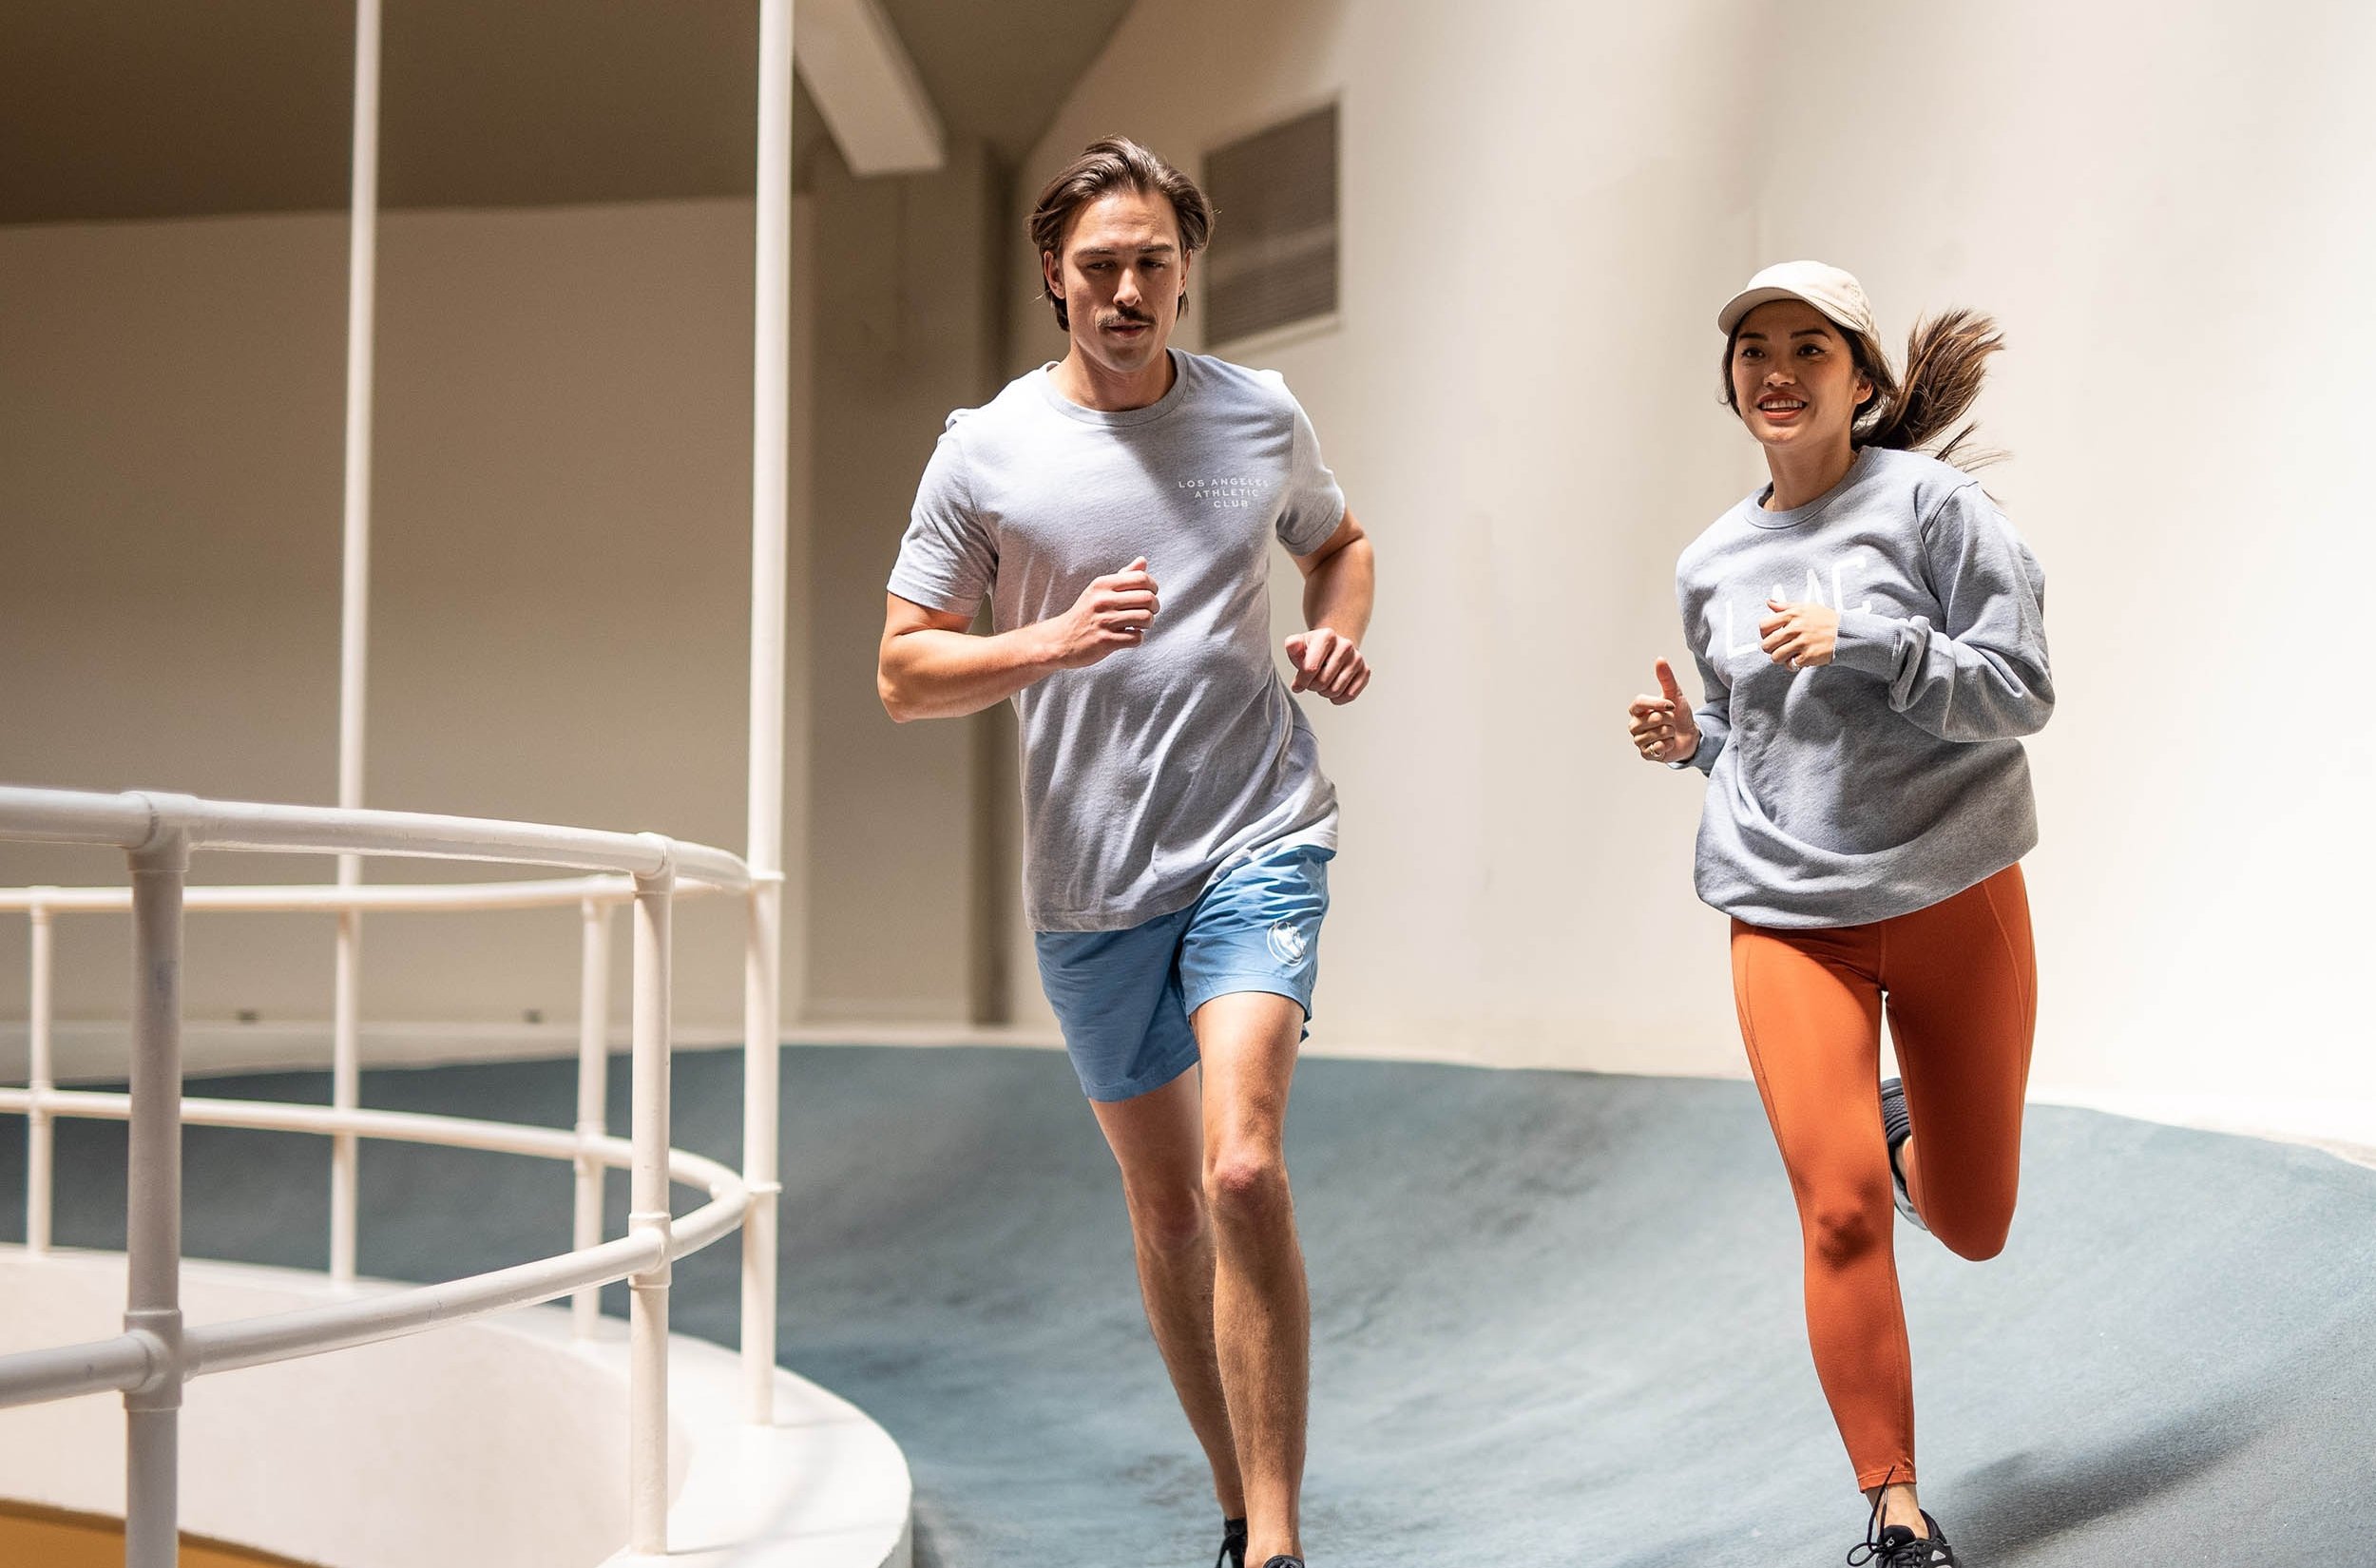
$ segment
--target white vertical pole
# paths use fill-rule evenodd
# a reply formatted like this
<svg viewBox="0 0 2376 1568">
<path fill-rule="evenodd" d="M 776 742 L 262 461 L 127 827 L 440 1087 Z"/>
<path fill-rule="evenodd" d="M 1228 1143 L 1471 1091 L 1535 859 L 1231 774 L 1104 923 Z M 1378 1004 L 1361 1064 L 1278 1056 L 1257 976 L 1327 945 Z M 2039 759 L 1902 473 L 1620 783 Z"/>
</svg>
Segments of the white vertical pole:
<svg viewBox="0 0 2376 1568">
<path fill-rule="evenodd" d="M 178 1558 L 178 1414 L 182 1400 L 182 1317 L 179 1302 L 181 1227 L 181 972 L 183 891 L 189 857 L 185 836 L 176 830 L 131 855 L 135 937 L 127 1222 L 128 1296 L 125 1328 L 156 1336 L 163 1350 L 159 1375 L 125 1395 L 127 1429 L 126 1568 L 173 1568 Z"/>
<path fill-rule="evenodd" d="M 583 1148 L 576 1160 L 576 1198 L 573 1246 L 581 1251 L 601 1244 L 604 1167 L 590 1152 L 590 1144 L 606 1133 L 606 1055 L 610 947 L 607 907 L 592 898 L 582 901 L 582 955 L 577 1133 Z M 599 1289 L 576 1291 L 572 1303 L 573 1332 L 581 1339 L 593 1337 L 600 1312 Z"/>
<path fill-rule="evenodd" d="M 777 1028 L 781 881 L 771 877 L 756 885 L 750 894 L 747 925 L 744 1166 L 749 1200 L 742 1230 L 741 1353 L 747 1421 L 759 1425 L 774 1425 L 777 1283 L 777 1207 L 780 1193 L 777 1150 L 779 1034 Z"/>
<path fill-rule="evenodd" d="M 370 571 L 370 518 L 381 25 L 380 0 L 356 0 L 348 338 L 338 804 L 347 810 L 362 806 Z M 334 1011 L 333 1105 L 345 1110 L 359 1105 L 359 1018 L 360 915 L 346 909 L 338 917 Z M 335 1282 L 348 1283 L 355 1276 L 358 1138 L 349 1131 L 333 1136 L 330 1272 Z M 361 882 L 361 856 L 343 853 L 336 864 L 341 887 Z"/>
<path fill-rule="evenodd" d="M 747 862 L 757 878 L 751 893 L 746 958 L 744 1176 L 751 1197 L 743 1227 L 742 1355 L 748 1419 L 772 1425 L 776 1318 L 781 901 L 790 363 L 790 220 L 794 0 L 761 0 L 756 257 L 754 497 Z"/>
<path fill-rule="evenodd" d="M 342 910 L 337 917 L 334 1022 L 333 1106 L 350 1110 L 359 1105 L 359 979 L 360 916 L 355 910 Z M 332 1176 L 329 1274 L 335 1285 L 350 1285 L 355 1277 L 357 1250 L 358 1140 L 352 1132 L 338 1132 L 332 1135 Z M 339 881 L 343 887 L 359 883 L 358 856 L 340 855 Z"/>
<path fill-rule="evenodd" d="M 54 1087 L 51 1030 L 52 1014 L 53 934 L 51 911 L 37 900 L 29 910 L 31 927 L 29 1049 L 28 1167 L 26 1233 L 28 1252 L 37 1256 L 48 1252 L 51 1241 L 53 1173 L 53 1118 L 44 1100 Z"/>
<path fill-rule="evenodd" d="M 652 1269 L 630 1276 L 629 1492 L 630 1551 L 655 1557 L 666 1552 L 668 1391 L 667 1385 L 671 1220 L 668 1162 L 669 1132 L 672 873 L 665 869 L 651 877 L 638 876 L 634 911 L 630 1233 L 656 1234 L 661 1252 Z"/>
</svg>

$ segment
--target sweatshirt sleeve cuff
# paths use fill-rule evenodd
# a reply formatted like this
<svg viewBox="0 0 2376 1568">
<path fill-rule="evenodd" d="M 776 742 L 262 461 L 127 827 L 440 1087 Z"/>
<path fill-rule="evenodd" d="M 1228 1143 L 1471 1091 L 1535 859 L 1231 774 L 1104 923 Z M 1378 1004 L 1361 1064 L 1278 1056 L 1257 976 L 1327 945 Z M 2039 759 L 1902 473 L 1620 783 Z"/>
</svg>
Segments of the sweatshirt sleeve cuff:
<svg viewBox="0 0 2376 1568">
<path fill-rule="evenodd" d="M 1867 611 L 1849 610 L 1841 613 L 1833 662 L 1887 680 L 1895 675 L 1898 632 L 1903 623 L 1891 618 Z"/>
<path fill-rule="evenodd" d="M 1711 773 L 1723 749 L 1726 737 L 1723 733 L 1711 734 L 1703 729 L 1698 745 L 1689 758 L 1665 763 L 1668 770 L 1677 772 L 1695 770 L 1706 774 Z"/>
</svg>

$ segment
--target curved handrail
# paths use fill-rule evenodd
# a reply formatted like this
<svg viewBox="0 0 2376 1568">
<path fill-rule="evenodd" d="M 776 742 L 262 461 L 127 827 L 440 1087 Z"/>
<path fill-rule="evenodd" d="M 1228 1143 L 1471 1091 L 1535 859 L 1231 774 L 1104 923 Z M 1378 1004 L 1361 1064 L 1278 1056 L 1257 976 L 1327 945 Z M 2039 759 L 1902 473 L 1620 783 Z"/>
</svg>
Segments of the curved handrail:
<svg viewBox="0 0 2376 1568">
<path fill-rule="evenodd" d="M 574 1291 L 616 1282 L 675 1260 L 705 1248 L 737 1228 L 750 1198 L 741 1176 L 714 1159 L 672 1147 L 668 1161 L 671 1181 L 706 1190 L 711 1201 L 673 1222 L 665 1243 L 652 1231 L 453 1281 L 397 1289 L 351 1301 L 187 1329 L 183 1335 L 183 1375 L 196 1376 L 347 1348 L 546 1301 Z M 184 1099 L 183 1123 L 247 1130 L 355 1134 L 363 1138 L 560 1159 L 589 1157 L 612 1169 L 631 1167 L 633 1144 L 617 1137 L 418 1113 L 336 1109 L 321 1105 Z M 0 1380 L 0 1408 L 137 1386 L 157 1375 L 155 1336 L 134 1332 L 2 1359 L 10 1374 Z M 54 1115 L 121 1121 L 131 1115 L 128 1094 L 0 1088 L 0 1111 L 27 1111 L 38 1100 Z"/>
<path fill-rule="evenodd" d="M 351 1302 L 185 1329 L 183 1375 L 194 1376 L 354 1347 L 541 1302 L 650 1270 L 705 1248 L 737 1228 L 749 1203 L 743 1177 L 718 1160 L 672 1147 L 666 1159 L 671 1182 L 704 1189 L 712 1200 L 672 1223 L 664 1247 L 654 1231 L 462 1279 L 398 1290 Z M 247 1130 L 354 1135 L 368 1138 L 567 1160 L 584 1157 L 615 1170 L 633 1166 L 633 1144 L 615 1136 L 429 1114 L 184 1097 L 181 1104 L 183 1124 Z M 0 1408 L 139 1386 L 157 1374 L 155 1337 L 137 1332 L 0 1358 Z M 131 1096 L 118 1093 L 0 1088 L 0 1113 L 44 1109 L 55 1117 L 124 1120 L 131 1117 Z"/>
<path fill-rule="evenodd" d="M 411 1112 L 338 1108 L 319 1104 L 186 1098 L 182 1100 L 183 1123 L 234 1129 L 327 1134 L 348 1132 L 370 1138 L 558 1159 L 591 1157 L 611 1169 L 628 1169 L 634 1160 L 631 1141 L 612 1135 L 588 1136 L 567 1129 Z M 0 1112 L 24 1112 L 37 1101 L 54 1115 L 94 1119 L 125 1120 L 130 1115 L 131 1096 L 106 1092 L 0 1088 Z M 722 1163 L 692 1152 L 671 1148 L 667 1174 L 676 1184 L 699 1187 L 716 1196 L 730 1188 L 740 1192 L 744 1178 Z"/>
<path fill-rule="evenodd" d="M 740 858 L 723 850 L 650 833 L 632 833 L 431 813 L 219 801 L 150 791 L 108 794 L 0 786 L 0 836 L 36 842 L 87 844 L 138 851 L 180 833 L 190 848 L 499 861 L 695 881 L 735 890 L 750 888 L 754 877 Z"/>
<path fill-rule="evenodd" d="M 127 1480 L 139 1517 L 170 1521 L 174 1417 L 188 1378 L 374 1343 L 577 1292 L 584 1331 L 591 1331 L 594 1287 L 624 1279 L 630 1287 L 630 1531 L 639 1551 L 665 1542 L 667 1303 L 672 1262 L 745 1227 L 744 1365 L 773 1378 L 774 1118 L 751 1111 L 745 1143 L 760 1161 L 750 1176 L 667 1143 L 671 906 L 678 895 L 712 889 L 750 893 L 754 932 L 770 932 L 774 872 L 756 873 L 731 852 L 669 837 L 428 813 L 226 802 L 146 791 L 109 794 L 0 787 L 0 838 L 113 847 L 130 856 L 133 887 L 0 889 L 0 910 L 31 914 L 35 972 L 32 1082 L 0 1091 L 0 1109 L 28 1115 L 29 1246 L 46 1246 L 49 1124 L 58 1117 L 127 1120 L 131 1133 L 127 1331 L 109 1339 L 0 1356 L 0 1406 L 121 1389 L 131 1433 Z M 513 909 L 580 906 L 586 932 L 579 1123 L 570 1130 L 335 1105 L 181 1098 L 182 920 L 188 910 L 318 911 Z M 200 1327 L 183 1324 L 179 1304 L 179 1129 L 183 1123 L 329 1135 L 348 1149 L 364 1138 L 570 1160 L 579 1167 L 578 1249 L 443 1284 L 400 1287 L 296 1310 Z M 59 1090 L 47 1079 L 48 970 L 52 916 L 98 911 L 130 913 L 136 938 L 131 1093 Z M 190 851 L 210 849 L 456 859 L 553 867 L 589 875 L 469 883 L 188 888 Z M 609 909 L 626 903 L 635 910 L 632 1139 L 610 1137 L 602 1124 L 600 1000 L 608 962 L 599 933 Z M 746 1094 L 773 1112 L 774 1033 L 745 1018 Z M 630 1172 L 629 1233 L 595 1240 L 602 1168 Z M 772 997 L 772 944 L 746 943 L 747 992 Z M 680 1218 L 672 1214 L 671 1184 L 701 1187 L 709 1200 Z M 767 1420 L 769 1398 L 754 1397 L 754 1419 Z M 341 1235 L 334 1217 L 334 1278 Z"/>
<path fill-rule="evenodd" d="M 584 877 L 456 884 L 324 884 L 202 885 L 189 887 L 184 893 L 185 909 L 234 912 L 328 912 L 437 911 L 556 908 L 590 901 L 604 905 L 623 904 L 633 897 L 633 878 L 614 874 Z M 120 886 L 32 886 L 0 889 L 0 913 L 123 913 L 131 909 L 131 889 Z"/>
<path fill-rule="evenodd" d="M 629 875 L 599 874 L 574 878 L 445 883 L 199 885 L 186 889 L 183 907 L 192 911 L 268 913 L 290 912 L 452 912 L 534 909 L 587 904 L 614 908 L 633 901 L 635 881 Z M 120 886 L 32 886 L 0 889 L 0 913 L 124 913 L 132 908 L 131 889 Z M 707 882 L 691 882 L 679 889 L 679 897 L 731 890 Z"/>
</svg>

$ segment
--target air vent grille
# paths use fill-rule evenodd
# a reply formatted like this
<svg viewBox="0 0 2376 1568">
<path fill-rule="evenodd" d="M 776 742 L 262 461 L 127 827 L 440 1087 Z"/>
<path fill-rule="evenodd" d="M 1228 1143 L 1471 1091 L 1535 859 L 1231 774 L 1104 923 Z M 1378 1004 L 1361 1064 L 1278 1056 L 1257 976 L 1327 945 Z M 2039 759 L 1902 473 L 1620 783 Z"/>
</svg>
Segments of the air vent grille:
<svg viewBox="0 0 2376 1568">
<path fill-rule="evenodd" d="M 1217 212 L 1214 239 L 1206 263 L 1207 340 L 1217 346 L 1334 314 L 1338 307 L 1338 114 L 1333 105 L 1212 150 L 1207 156 L 1204 187 Z"/>
</svg>

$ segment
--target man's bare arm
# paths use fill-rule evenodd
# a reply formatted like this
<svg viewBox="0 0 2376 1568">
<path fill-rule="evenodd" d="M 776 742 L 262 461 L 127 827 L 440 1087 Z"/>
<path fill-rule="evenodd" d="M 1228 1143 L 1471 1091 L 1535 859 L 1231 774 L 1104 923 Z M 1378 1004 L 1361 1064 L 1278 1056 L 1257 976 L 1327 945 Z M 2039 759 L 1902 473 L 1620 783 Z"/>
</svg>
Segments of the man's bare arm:
<svg viewBox="0 0 2376 1568">
<path fill-rule="evenodd" d="M 931 608 L 888 594 L 885 629 L 878 652 L 878 695 L 894 721 L 960 717 L 986 710 L 1060 669 L 1084 667 L 1140 642 L 1159 607 L 1157 586 L 1142 557 L 1121 571 L 1093 581 L 1070 609 L 1047 620 L 987 637 L 969 633 L 971 617 Z"/>
<path fill-rule="evenodd" d="M 1370 682 L 1370 669 L 1359 646 L 1370 618 L 1374 598 L 1374 553 L 1368 535 L 1349 509 L 1334 533 L 1313 554 L 1295 559 L 1305 580 L 1303 604 L 1308 632 L 1287 639 L 1286 649 L 1297 671 L 1293 690 L 1313 690 L 1338 705 L 1354 699 Z"/>
</svg>

